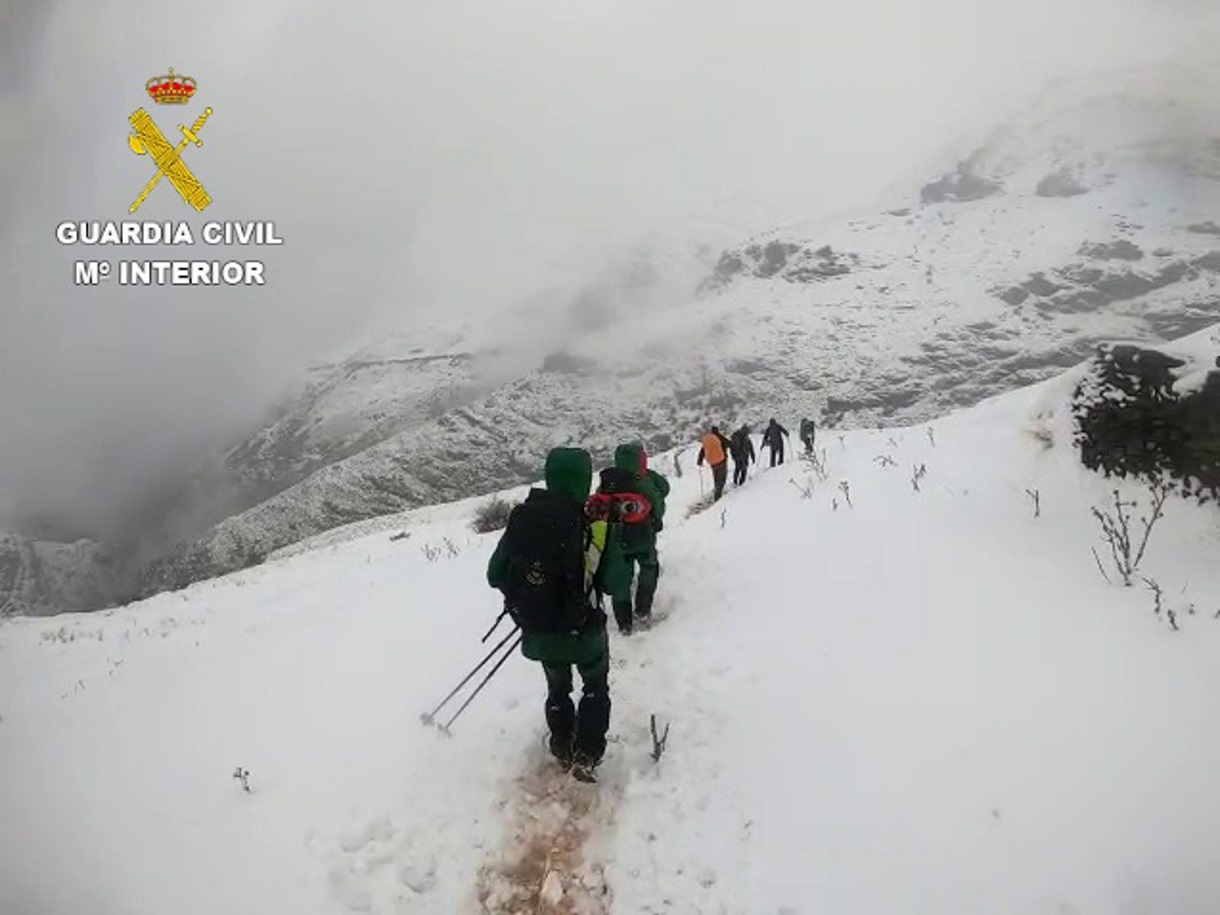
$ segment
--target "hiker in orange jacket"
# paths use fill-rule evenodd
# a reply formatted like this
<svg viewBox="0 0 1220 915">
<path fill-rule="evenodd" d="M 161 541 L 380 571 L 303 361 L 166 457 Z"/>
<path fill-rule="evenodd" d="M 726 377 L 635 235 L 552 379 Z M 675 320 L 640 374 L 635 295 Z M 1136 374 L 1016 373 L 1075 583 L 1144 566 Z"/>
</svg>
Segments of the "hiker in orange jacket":
<svg viewBox="0 0 1220 915">
<path fill-rule="evenodd" d="M 701 438 L 701 447 L 696 463 L 701 466 L 706 461 L 711 468 L 712 472 L 714 488 L 714 502 L 722 496 L 727 476 L 727 462 L 731 447 L 730 441 L 722 435 L 716 425 L 712 425 L 709 431 Z"/>
</svg>

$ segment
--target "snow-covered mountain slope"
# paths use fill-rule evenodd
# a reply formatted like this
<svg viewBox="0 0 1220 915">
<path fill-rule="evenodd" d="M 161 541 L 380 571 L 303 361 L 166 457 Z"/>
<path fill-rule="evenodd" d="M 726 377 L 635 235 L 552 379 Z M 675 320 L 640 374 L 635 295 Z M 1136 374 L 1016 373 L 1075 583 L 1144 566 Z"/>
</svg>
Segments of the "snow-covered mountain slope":
<svg viewBox="0 0 1220 915">
<path fill-rule="evenodd" d="M 811 224 L 779 230 L 725 254 L 706 287 L 723 291 L 708 305 L 724 316 L 729 351 L 747 359 L 762 352 L 804 374 L 829 412 L 874 420 L 933 413 L 1044 376 L 1052 366 L 1071 365 L 1105 337 L 1124 336 L 1145 340 L 1170 338 L 1212 323 L 1220 312 L 1220 228 L 1212 220 L 1220 203 L 1220 137 L 1214 126 L 1220 109 L 1220 81 L 1171 72 L 1158 81 L 1139 73 L 1101 93 L 1091 83 L 1067 82 L 1049 89 L 1030 110 L 1000 128 L 949 171 L 901 199 L 887 212 L 841 224 Z"/>
<path fill-rule="evenodd" d="M 442 361 L 444 376 L 333 373 L 321 399 L 309 391 L 275 423 L 228 456 L 225 467 L 276 495 L 233 513 L 164 556 L 144 575 L 145 594 L 239 567 L 287 543 L 357 518 L 475 494 L 526 479 L 549 445 L 576 436 L 604 454 L 626 433 L 662 449 L 706 424 L 812 414 L 845 427 L 920 420 L 1042 378 L 1083 359 L 1100 340 L 1122 337 L 1151 342 L 1189 332 L 1220 318 L 1220 159 L 1220 141 L 1210 109 L 1220 96 L 1210 75 L 1156 71 L 1057 84 L 961 158 L 959 165 L 896 194 L 883 209 L 854 218 L 790 227 L 726 250 L 690 301 L 646 296 L 612 328 L 596 320 L 602 299 L 584 294 L 525 316 L 509 316 L 497 330 L 523 326 L 558 347 L 494 378 Z M 421 417 L 418 406 L 432 380 L 456 395 Z M 619 301 L 650 287 L 646 268 L 613 286 Z M 308 430 L 336 426 L 352 431 L 332 445 L 315 446 Z M 204 477 L 205 504 L 218 488 Z"/>
<path fill-rule="evenodd" d="M 760 471 L 712 509 L 688 516 L 704 485 L 685 446 L 663 535 L 659 626 L 631 640 L 612 636 L 612 743 L 596 789 L 548 775 L 542 733 L 543 676 L 536 665 L 514 656 L 444 738 L 418 721 L 487 650 L 478 642 L 500 607 L 483 574 L 495 538 L 469 532 L 477 499 L 332 532 L 297 554 L 115 611 L 0 624 L 0 912 L 253 913 L 676 912 L 1190 913 L 1220 910 L 1213 841 L 1220 810 L 1220 745 L 1213 726 L 1220 642 L 1217 510 L 1174 499 L 1154 529 L 1140 573 L 1161 590 L 1107 584 L 1090 552 L 1101 545 L 1092 507 L 1105 507 L 1115 484 L 1082 470 L 1071 442 L 1070 399 L 1082 369 L 918 428 L 824 432 L 818 444 L 826 478 L 804 461 Z M 651 759 L 650 715 L 671 728 L 661 761 Z M 235 766 L 249 771 L 249 795 L 233 777 Z M 1139 488 L 1117 483 L 1126 498 L 1145 499 Z"/>
<path fill-rule="evenodd" d="M 67 611 L 90 610 L 103 603 L 121 599 L 131 591 L 130 571 L 104 545 L 85 539 L 69 543 L 26 537 L 10 532 L 0 531 L 0 618 L 11 615 L 47 615 Z"/>
</svg>

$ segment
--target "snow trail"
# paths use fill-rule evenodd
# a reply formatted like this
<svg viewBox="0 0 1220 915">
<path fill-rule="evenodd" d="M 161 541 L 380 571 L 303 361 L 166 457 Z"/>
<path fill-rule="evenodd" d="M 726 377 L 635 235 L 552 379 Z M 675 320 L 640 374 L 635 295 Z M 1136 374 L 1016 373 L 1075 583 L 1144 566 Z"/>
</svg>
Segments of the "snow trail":
<svg viewBox="0 0 1220 915">
<path fill-rule="evenodd" d="M 535 754 L 525 773 L 516 781 L 510 816 L 512 823 L 505 844 L 494 860 L 484 865 L 479 871 L 477 895 L 482 912 L 492 915 L 519 915 L 523 913 L 546 913 L 550 915 L 604 915 L 610 911 L 610 892 L 601 863 L 592 852 L 590 837 L 612 824 L 614 807 L 622 792 L 614 782 L 616 766 L 608 762 L 597 785 L 583 784 L 560 770 L 554 761 L 541 752 Z"/>
</svg>

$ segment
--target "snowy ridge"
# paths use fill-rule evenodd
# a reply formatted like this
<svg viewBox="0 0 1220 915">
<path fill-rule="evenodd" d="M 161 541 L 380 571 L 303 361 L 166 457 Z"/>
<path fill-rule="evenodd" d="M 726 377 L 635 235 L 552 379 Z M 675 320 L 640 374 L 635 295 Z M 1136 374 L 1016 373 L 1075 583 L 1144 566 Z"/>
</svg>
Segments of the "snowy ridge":
<svg viewBox="0 0 1220 915">
<path fill-rule="evenodd" d="M 806 461 L 763 470 L 712 509 L 687 517 L 706 483 L 685 459 L 662 533 L 661 624 L 640 638 L 612 638 L 612 726 L 597 815 L 570 800 L 576 834 L 554 829 L 554 809 L 528 798 L 542 755 L 543 679 L 536 665 L 513 658 L 444 739 L 418 721 L 484 652 L 478 641 L 499 607 L 483 576 L 495 538 L 470 533 L 472 502 L 397 516 L 394 526 L 319 547 L 118 610 L 0 625 L 0 810 L 0 910 L 125 912 L 437 913 L 489 912 L 524 886 L 540 912 L 575 910 L 577 897 L 594 895 L 609 913 L 997 912 L 1208 912 L 1220 906 L 1210 847 L 1220 804 L 1211 697 L 1219 686 L 1220 574 L 1213 559 L 1220 539 L 1216 510 L 1175 500 L 1155 531 L 1141 572 L 1164 591 L 1159 612 L 1148 589 L 1107 585 L 1089 555 L 1099 536 L 1090 511 L 1117 485 L 1133 499 L 1140 489 L 1085 473 L 1072 449 L 1069 397 L 1084 368 L 921 427 L 821 433 L 817 447 L 826 478 Z M 555 879 L 526 866 L 531 810 L 542 834 L 560 838 Z M 654 713 L 673 727 L 664 757 L 653 763 L 647 718 Z M 250 795 L 230 776 L 236 765 L 250 770 Z"/>
</svg>

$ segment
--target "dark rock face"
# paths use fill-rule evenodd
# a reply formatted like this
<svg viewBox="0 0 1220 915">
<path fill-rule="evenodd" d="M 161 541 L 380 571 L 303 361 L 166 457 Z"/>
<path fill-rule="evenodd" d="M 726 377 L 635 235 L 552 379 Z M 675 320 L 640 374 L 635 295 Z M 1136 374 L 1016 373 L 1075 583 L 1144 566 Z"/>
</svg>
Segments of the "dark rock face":
<svg viewBox="0 0 1220 915">
<path fill-rule="evenodd" d="M 923 186 L 921 190 L 921 199 L 923 203 L 965 202 L 984 199 L 1002 192 L 1002 185 L 982 177 L 975 173 L 967 162 L 959 163 L 956 171 L 948 173 L 937 180 Z"/>
<path fill-rule="evenodd" d="M 1047 175 L 1039 181 L 1035 189 L 1036 195 L 1041 197 L 1058 198 L 1073 197 L 1088 193 L 1089 188 L 1080 182 L 1073 174 L 1070 169 L 1063 168 Z"/>
<path fill-rule="evenodd" d="M 1143 259 L 1144 253 L 1140 247 L 1125 239 L 1121 239 L 1108 243 L 1087 243 L 1081 246 L 1078 253 L 1088 257 L 1106 260 L 1114 260 L 1137 261 Z"/>
<path fill-rule="evenodd" d="M 1209 371 L 1201 388 L 1180 396 L 1174 389 L 1175 371 L 1186 363 L 1154 350 L 1128 345 L 1103 345 L 1099 347 L 1090 374 L 1075 390 L 1072 403 L 1077 425 L 1076 440 L 1084 465 L 1103 474 L 1157 479 L 1165 476 L 1178 482 L 1183 496 L 1196 497 L 1201 502 L 1220 498 L 1220 370 Z"/>
<path fill-rule="evenodd" d="M 992 293 L 1011 306 L 1020 306 L 1032 297 L 1036 306 L 1043 311 L 1067 314 L 1093 311 L 1117 302 L 1131 301 L 1184 281 L 1193 280 L 1206 273 L 1220 273 L 1220 252 L 1212 252 L 1190 259 L 1163 260 L 1158 264 L 1139 271 L 1126 265 L 1145 260 L 1145 251 L 1126 239 L 1103 244 L 1085 243 L 1077 252 L 1090 260 L 1084 263 L 1071 263 L 1050 271 L 1053 279 L 1040 271 L 1016 285 L 993 289 Z M 1200 322 L 1185 321 L 1184 327 L 1194 331 L 1214 319 L 1209 314 Z M 1123 266 L 1114 265 L 1113 261 L 1125 262 Z M 1183 318 L 1193 317 L 1184 313 Z"/>
<path fill-rule="evenodd" d="M 850 273 L 862 263 L 858 254 L 837 252 L 828 245 L 812 250 L 807 247 L 790 242 L 772 241 L 764 245 L 751 245 L 741 249 L 725 251 L 711 274 L 700 285 L 699 292 L 714 291 L 725 287 L 736 278 L 742 276 L 765 279 L 775 277 L 796 283 L 815 282 Z"/>
</svg>

